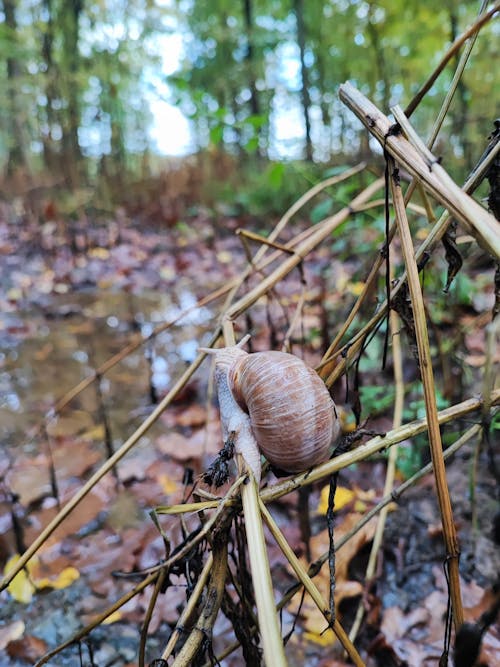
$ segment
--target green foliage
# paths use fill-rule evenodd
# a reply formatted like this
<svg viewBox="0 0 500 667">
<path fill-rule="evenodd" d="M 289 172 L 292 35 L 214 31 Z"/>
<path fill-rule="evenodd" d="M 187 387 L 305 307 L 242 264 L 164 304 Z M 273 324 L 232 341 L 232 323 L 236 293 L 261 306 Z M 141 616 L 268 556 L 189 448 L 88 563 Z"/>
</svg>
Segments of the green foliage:
<svg viewBox="0 0 500 667">
<path fill-rule="evenodd" d="M 300 195 L 319 180 L 320 169 L 313 164 L 290 162 L 275 163 L 271 162 L 260 168 L 254 164 L 249 165 L 244 172 L 241 185 L 235 190 L 233 186 L 229 186 L 220 194 L 223 198 L 232 203 L 236 203 L 245 212 L 258 217 L 270 215 L 280 215 L 296 201 Z"/>
<path fill-rule="evenodd" d="M 395 390 L 393 386 L 383 386 L 369 385 L 360 387 L 360 399 L 364 415 L 372 417 L 386 412 L 394 402 L 395 394 Z"/>
<path fill-rule="evenodd" d="M 411 476 L 415 473 L 422 467 L 424 460 L 428 455 L 429 444 L 427 434 L 422 434 L 413 438 L 410 445 L 399 448 L 398 453 L 397 468 L 405 479 Z M 423 397 L 410 401 L 410 402 L 403 412 L 403 418 L 405 422 L 417 419 L 425 419 L 426 415 L 425 404 Z M 446 400 L 437 387 L 436 389 L 436 402 L 438 411 L 442 410 L 449 407 L 449 401 Z M 445 438 L 443 435 L 443 444 L 446 444 Z"/>
</svg>

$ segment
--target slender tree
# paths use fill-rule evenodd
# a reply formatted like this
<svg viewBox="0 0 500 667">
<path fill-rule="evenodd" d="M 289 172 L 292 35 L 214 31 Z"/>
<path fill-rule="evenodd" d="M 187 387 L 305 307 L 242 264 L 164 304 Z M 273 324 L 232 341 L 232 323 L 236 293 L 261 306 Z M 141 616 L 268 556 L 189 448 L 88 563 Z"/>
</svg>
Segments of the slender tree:
<svg viewBox="0 0 500 667">
<path fill-rule="evenodd" d="M 304 16 L 304 5 L 303 0 L 294 0 L 293 5 L 293 12 L 295 16 L 297 36 L 297 42 L 299 47 L 301 79 L 301 98 L 305 130 L 305 155 L 307 160 L 311 161 L 313 156 L 311 133 L 310 106 L 311 106 L 309 76 L 305 60 L 306 42 Z"/>
<path fill-rule="evenodd" d="M 18 25 L 16 15 L 16 0 L 4 0 L 3 4 L 7 34 L 10 44 L 9 54 L 6 60 L 7 90 L 8 119 L 10 134 L 8 141 L 7 175 L 12 176 L 21 167 L 25 166 L 25 144 L 22 121 L 23 115 L 21 110 L 22 106 L 18 92 L 20 79 L 22 75 L 22 66 L 18 54 L 19 41 L 18 36 Z"/>
<path fill-rule="evenodd" d="M 82 165 L 82 156 L 78 136 L 78 130 L 80 126 L 80 90 L 78 74 L 80 65 L 79 46 L 79 23 L 85 0 L 74 0 L 68 3 L 62 2 L 59 8 L 59 25 L 61 29 L 62 45 L 62 54 L 64 70 L 64 79 L 63 86 L 66 109 L 63 127 L 63 154 L 68 183 L 71 187 L 77 185 L 80 179 L 80 172 Z"/>
</svg>

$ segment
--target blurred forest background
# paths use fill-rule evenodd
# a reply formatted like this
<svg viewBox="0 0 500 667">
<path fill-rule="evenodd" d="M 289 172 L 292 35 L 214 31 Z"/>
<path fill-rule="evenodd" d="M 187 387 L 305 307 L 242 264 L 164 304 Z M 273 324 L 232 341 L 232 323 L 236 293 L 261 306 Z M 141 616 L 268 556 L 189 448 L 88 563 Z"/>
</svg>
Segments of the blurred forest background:
<svg viewBox="0 0 500 667">
<path fill-rule="evenodd" d="M 254 0 L 197 2 L 190 0 L 111 0 L 102 2 L 49 0 L 1 0 L 0 9 L 1 88 L 4 92 L 0 115 L 0 192 L 7 201 L 20 196 L 36 214 L 56 191 L 60 202 L 66 192 L 67 214 L 92 200 L 104 205 L 129 200 L 140 205 L 144 198 L 165 194 L 172 201 L 161 214 L 172 222 L 187 199 L 200 201 L 218 180 L 217 197 L 258 209 L 270 206 L 280 210 L 297 194 L 297 163 L 304 159 L 309 166 L 298 167 L 303 191 L 319 170 L 311 166 L 351 163 L 369 154 L 368 135 L 336 96 L 339 83 L 349 79 L 387 113 L 391 105 L 408 101 L 435 66 L 445 49 L 476 17 L 480 3 L 447 0 L 437 5 L 429 0 L 371 2 L 355 0 L 292 0 L 285 2 Z M 500 71 L 494 60 L 500 26 L 495 20 L 483 29 L 444 127 L 436 152 L 450 158 L 448 169 L 460 180 L 481 152 L 494 118 L 493 92 L 500 86 Z M 454 73 L 452 66 L 440 76 L 413 120 L 422 137 L 426 137 Z M 165 151 L 189 156 L 182 175 L 167 182 L 157 178 L 166 171 L 179 171 L 179 158 L 165 157 Z M 245 186 L 235 194 L 235 179 Z"/>
</svg>

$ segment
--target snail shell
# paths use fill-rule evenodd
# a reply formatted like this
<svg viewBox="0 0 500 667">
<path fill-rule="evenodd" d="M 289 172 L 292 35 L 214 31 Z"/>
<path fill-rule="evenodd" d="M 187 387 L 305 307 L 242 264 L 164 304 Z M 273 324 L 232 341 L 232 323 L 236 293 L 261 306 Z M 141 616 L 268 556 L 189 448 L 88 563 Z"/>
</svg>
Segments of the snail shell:
<svg viewBox="0 0 500 667">
<path fill-rule="evenodd" d="M 248 354 L 235 346 L 216 351 L 216 375 L 223 373 L 229 389 L 240 408 L 248 414 L 252 431 L 261 452 L 272 465 L 283 471 L 292 473 L 299 472 L 328 459 L 334 442 L 339 437 L 340 427 L 334 404 L 325 385 L 318 375 L 301 360 L 293 355 L 275 351 L 260 352 Z"/>
</svg>

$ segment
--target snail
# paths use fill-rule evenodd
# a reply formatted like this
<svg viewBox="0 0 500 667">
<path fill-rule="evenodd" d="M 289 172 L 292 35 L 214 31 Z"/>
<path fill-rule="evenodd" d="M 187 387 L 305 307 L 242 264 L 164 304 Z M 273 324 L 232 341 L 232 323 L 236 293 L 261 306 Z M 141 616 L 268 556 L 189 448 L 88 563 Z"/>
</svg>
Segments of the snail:
<svg viewBox="0 0 500 667">
<path fill-rule="evenodd" d="M 260 454 L 264 455 L 273 467 L 286 473 L 301 472 L 329 458 L 333 445 L 341 432 L 334 402 L 320 377 L 299 358 L 291 354 L 275 351 L 247 353 L 237 345 L 214 350 L 201 348 L 201 350 L 215 355 L 215 380 L 217 387 L 224 442 L 230 435 L 234 438 L 236 451 L 242 454 L 257 480 L 260 481 Z"/>
</svg>

